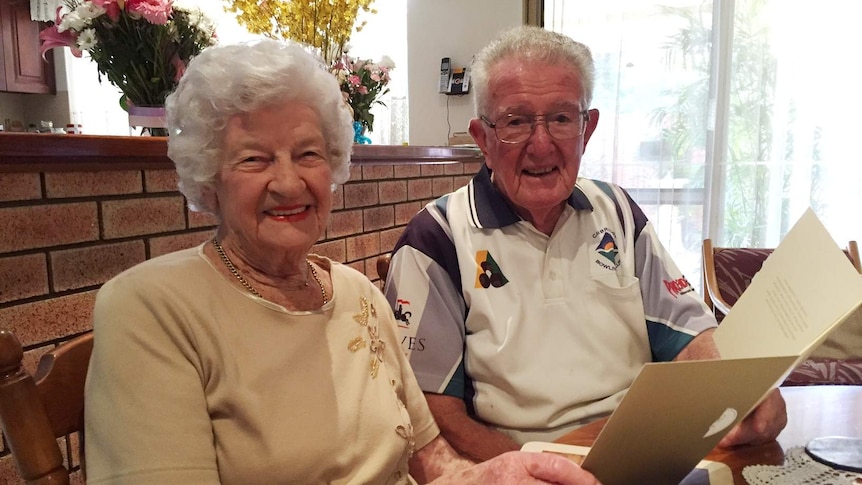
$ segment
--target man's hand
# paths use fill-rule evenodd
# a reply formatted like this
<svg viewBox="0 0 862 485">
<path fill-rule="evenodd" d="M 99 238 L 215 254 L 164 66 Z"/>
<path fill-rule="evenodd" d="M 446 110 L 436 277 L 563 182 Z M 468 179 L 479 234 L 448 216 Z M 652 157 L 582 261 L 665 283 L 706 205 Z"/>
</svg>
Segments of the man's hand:
<svg viewBox="0 0 862 485">
<path fill-rule="evenodd" d="M 728 447 L 746 444 L 756 445 L 766 443 L 775 439 L 787 423 L 786 408 L 785 402 L 778 389 L 774 389 L 767 397 L 754 411 L 728 433 L 719 443 L 720 447 Z M 700 333 L 674 360 L 696 360 L 721 358 L 713 338 L 714 328 Z"/>
<path fill-rule="evenodd" d="M 432 482 L 432 485 L 491 484 L 505 485 L 524 484 L 590 485 L 598 485 L 599 483 L 592 474 L 584 470 L 570 460 L 552 453 L 536 453 L 515 451 L 505 453 L 475 466 L 440 478 Z"/>
<path fill-rule="evenodd" d="M 778 389 L 774 389 L 767 397 L 754 411 L 735 427 L 719 442 L 719 446 L 724 448 L 746 444 L 755 445 L 767 443 L 775 439 L 787 423 L 786 404 Z"/>
<path fill-rule="evenodd" d="M 440 394 L 424 393 L 429 407 L 445 439 L 462 455 L 476 462 L 484 461 L 509 451 L 515 451 L 520 449 L 520 445 L 506 435 L 475 420 L 467 414 L 466 405 L 462 399 Z"/>
</svg>

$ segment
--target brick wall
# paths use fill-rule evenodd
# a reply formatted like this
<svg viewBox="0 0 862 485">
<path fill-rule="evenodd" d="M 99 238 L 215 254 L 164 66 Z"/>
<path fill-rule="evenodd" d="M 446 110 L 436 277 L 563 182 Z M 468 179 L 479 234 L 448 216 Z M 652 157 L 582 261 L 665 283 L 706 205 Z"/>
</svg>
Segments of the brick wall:
<svg viewBox="0 0 862 485">
<path fill-rule="evenodd" d="M 15 331 L 25 349 L 24 367 L 32 373 L 40 356 L 53 347 L 92 328 L 91 319 L 95 295 L 100 285 L 123 270 L 152 257 L 199 244 L 212 236 L 215 219 L 189 210 L 177 189 L 173 169 L 120 171 L 0 173 L 0 327 Z M 480 162 L 418 165 L 365 165 L 352 167 L 350 180 L 335 191 L 333 213 L 325 236 L 312 251 L 352 266 L 380 285 L 375 266 L 378 256 L 391 250 L 408 220 L 429 201 L 465 184 L 480 167 Z M 0 483 L 21 483 L 5 445 L 0 445 Z M 69 443 L 72 452 L 77 444 L 73 438 Z"/>
</svg>

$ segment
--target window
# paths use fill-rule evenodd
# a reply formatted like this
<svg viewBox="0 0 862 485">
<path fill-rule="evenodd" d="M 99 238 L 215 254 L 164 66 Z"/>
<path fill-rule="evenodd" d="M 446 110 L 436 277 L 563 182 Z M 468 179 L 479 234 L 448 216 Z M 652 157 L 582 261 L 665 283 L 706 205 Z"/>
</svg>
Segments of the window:
<svg viewBox="0 0 862 485">
<path fill-rule="evenodd" d="M 812 207 L 839 244 L 862 237 L 862 219 L 853 212 L 862 205 L 862 164 L 851 162 L 854 138 L 852 118 L 862 106 L 862 95 L 854 86 L 854 62 L 839 55 L 842 45 L 856 45 L 860 34 L 852 25 L 862 6 L 852 0 L 823 1 L 815 8 L 800 0 L 690 0 L 590 2 L 551 0 L 545 2 L 545 26 L 591 46 L 596 63 L 597 78 L 593 106 L 601 111 L 599 126 L 587 149 L 581 172 L 583 176 L 611 180 L 628 189 L 654 223 L 661 239 L 692 284 L 699 284 L 700 248 L 704 233 L 724 246 L 775 246 L 805 209 Z"/>
</svg>

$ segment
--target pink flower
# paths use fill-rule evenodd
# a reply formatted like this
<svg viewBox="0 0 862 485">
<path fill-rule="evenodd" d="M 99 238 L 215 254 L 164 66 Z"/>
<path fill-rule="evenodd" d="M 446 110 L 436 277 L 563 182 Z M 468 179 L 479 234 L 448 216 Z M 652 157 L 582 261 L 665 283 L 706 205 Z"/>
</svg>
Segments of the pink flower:
<svg viewBox="0 0 862 485">
<path fill-rule="evenodd" d="M 149 22 L 156 25 L 165 25 L 172 11 L 172 6 L 173 0 L 126 0 L 126 10 L 133 18 L 137 16 L 142 16 Z"/>
<path fill-rule="evenodd" d="M 121 0 L 91 0 L 93 4 L 105 9 L 108 16 L 113 22 L 117 22 L 119 20 L 121 12 L 123 5 L 118 2 Z"/>
<path fill-rule="evenodd" d="M 355 75 L 351 75 L 346 79 L 348 79 L 348 83 L 354 86 L 359 85 L 361 82 L 359 76 Z"/>
<path fill-rule="evenodd" d="M 44 60 L 47 52 L 51 49 L 58 47 L 70 47 L 71 53 L 77 57 L 82 57 L 82 51 L 76 47 L 77 36 L 75 32 L 68 30 L 61 33 L 58 31 L 59 19 L 59 7 L 58 10 L 58 22 L 54 25 L 48 28 L 44 29 L 39 33 L 39 37 L 42 43 L 40 50 L 41 54 Z"/>
<path fill-rule="evenodd" d="M 368 87 L 363 85 L 358 88 L 358 92 L 363 95 L 368 94 Z"/>
</svg>

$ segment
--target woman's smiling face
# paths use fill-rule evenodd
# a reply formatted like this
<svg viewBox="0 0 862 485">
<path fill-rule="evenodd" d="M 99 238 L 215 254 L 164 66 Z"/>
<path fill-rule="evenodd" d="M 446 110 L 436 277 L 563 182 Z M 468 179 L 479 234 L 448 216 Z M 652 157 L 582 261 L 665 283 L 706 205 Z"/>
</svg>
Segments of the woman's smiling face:
<svg viewBox="0 0 862 485">
<path fill-rule="evenodd" d="M 215 185 L 215 190 L 224 238 L 240 248 L 247 258 L 268 257 L 278 258 L 286 254 L 306 253 L 324 232 L 331 209 L 332 200 L 330 163 L 319 115 L 311 106 L 296 101 L 267 106 L 250 113 L 235 116 L 230 119 L 225 130 L 222 145 L 223 162 Z"/>
</svg>

